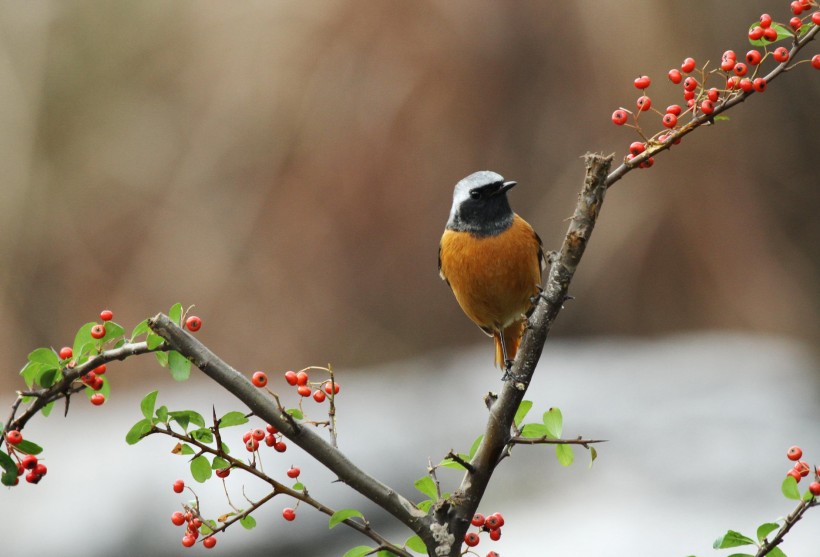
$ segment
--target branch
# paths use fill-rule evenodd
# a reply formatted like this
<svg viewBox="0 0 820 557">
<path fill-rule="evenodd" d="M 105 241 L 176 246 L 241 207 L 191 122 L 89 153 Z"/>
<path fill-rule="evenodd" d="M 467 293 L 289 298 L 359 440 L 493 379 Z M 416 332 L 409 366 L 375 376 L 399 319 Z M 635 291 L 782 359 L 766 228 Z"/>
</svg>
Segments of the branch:
<svg viewBox="0 0 820 557">
<path fill-rule="evenodd" d="M 593 444 L 607 442 L 607 440 L 588 439 L 584 439 L 580 437 L 576 439 L 559 439 L 543 437 L 537 438 L 527 438 L 518 436 L 516 437 L 512 437 L 509 441 L 510 445 L 520 444 L 524 445 L 547 444 L 552 444 L 557 445 L 561 444 L 566 445 L 580 445 L 585 448 L 589 448 L 588 445 Z"/>
<path fill-rule="evenodd" d="M 428 545 L 434 541 L 428 526 L 431 520 L 411 502 L 392 489 L 369 475 L 359 468 L 337 449 L 323 439 L 310 428 L 293 421 L 243 375 L 223 361 L 198 340 L 176 325 L 163 313 L 149 319 L 149 326 L 157 334 L 166 340 L 169 346 L 191 360 L 198 368 L 249 407 L 252 412 L 278 429 L 283 435 L 296 444 L 338 476 L 341 481 L 383 508 L 416 533 Z"/>
<path fill-rule="evenodd" d="M 568 288 L 595 224 L 606 192 L 606 178 L 613 159 L 599 154 L 588 154 L 584 157 L 586 168 L 584 184 L 560 252 L 553 255 L 549 275 L 544 289 L 523 337 L 521 347 L 510 371 L 515 380 L 505 382 L 498 399 L 492 404 L 483 440 L 472 460 L 459 488 L 453 496 L 453 505 L 446 511 L 450 514 L 446 518 L 450 532 L 456 541 L 462 539 L 485 491 L 493 472 L 510 440 L 514 416 L 523 398 L 538 362 L 551 327 L 560 312 L 567 297 Z M 449 548 L 448 555 L 457 556 L 460 546 L 460 542 Z"/>
<path fill-rule="evenodd" d="M 755 557 L 763 557 L 767 555 L 777 546 L 782 542 L 784 537 L 790 530 L 803 516 L 808 509 L 820 504 L 815 497 L 807 501 L 801 501 L 795 510 L 785 518 L 784 525 L 778 531 L 771 541 L 766 541 L 755 555 Z"/>
</svg>

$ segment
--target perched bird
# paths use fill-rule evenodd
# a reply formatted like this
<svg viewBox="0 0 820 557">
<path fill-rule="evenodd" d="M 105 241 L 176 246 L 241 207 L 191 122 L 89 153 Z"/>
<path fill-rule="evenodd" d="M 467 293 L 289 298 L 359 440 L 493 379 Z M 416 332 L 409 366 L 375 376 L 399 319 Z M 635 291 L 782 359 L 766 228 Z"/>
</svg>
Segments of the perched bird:
<svg viewBox="0 0 820 557">
<path fill-rule="evenodd" d="M 512 211 L 505 193 L 517 184 L 492 171 L 478 171 L 464 178 L 455 187 L 452 206 L 439 249 L 439 273 L 451 288 L 459 304 L 468 317 L 495 341 L 495 363 L 507 371 L 517 352 L 528 316 L 534 307 L 534 301 L 540 292 L 544 259 L 541 240 L 528 223 Z"/>
</svg>

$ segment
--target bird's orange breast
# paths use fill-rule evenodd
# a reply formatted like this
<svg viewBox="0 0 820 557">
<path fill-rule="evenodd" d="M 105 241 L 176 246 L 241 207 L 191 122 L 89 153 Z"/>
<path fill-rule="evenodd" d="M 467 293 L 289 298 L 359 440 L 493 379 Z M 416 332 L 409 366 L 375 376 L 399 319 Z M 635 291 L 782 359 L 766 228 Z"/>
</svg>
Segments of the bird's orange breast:
<svg viewBox="0 0 820 557">
<path fill-rule="evenodd" d="M 513 223 L 507 230 L 494 236 L 478 237 L 466 232 L 446 230 L 440 244 L 440 271 L 451 287 L 460 306 L 470 319 L 487 332 L 504 328 L 517 320 L 532 307 L 531 298 L 537 294 L 541 278 L 540 243 L 534 231 L 527 222 L 515 214 Z"/>
</svg>

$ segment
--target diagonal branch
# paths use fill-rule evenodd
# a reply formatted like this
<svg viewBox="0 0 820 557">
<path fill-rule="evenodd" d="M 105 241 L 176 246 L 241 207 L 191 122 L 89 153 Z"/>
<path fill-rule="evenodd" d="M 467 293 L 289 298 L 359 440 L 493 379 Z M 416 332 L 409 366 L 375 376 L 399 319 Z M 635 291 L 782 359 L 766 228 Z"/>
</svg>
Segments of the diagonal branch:
<svg viewBox="0 0 820 557">
<path fill-rule="evenodd" d="M 154 332 L 166 340 L 169 346 L 191 360 L 198 368 L 249 407 L 253 413 L 274 426 L 284 435 L 337 475 L 340 480 L 387 511 L 412 530 L 428 544 L 432 542 L 432 536 L 428 527 L 430 520 L 425 513 L 393 489 L 364 472 L 339 451 L 310 428 L 288 419 L 290 416 L 281 411 L 273 401 L 254 386 L 247 378 L 218 357 L 202 343 L 175 324 L 163 313 L 149 319 L 149 325 Z"/>
</svg>

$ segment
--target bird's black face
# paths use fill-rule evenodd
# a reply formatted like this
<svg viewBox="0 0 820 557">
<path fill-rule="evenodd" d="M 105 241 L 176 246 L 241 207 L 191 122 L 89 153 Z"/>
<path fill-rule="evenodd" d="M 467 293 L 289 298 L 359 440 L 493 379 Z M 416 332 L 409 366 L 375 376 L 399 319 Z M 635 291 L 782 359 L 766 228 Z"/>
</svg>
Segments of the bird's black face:
<svg viewBox="0 0 820 557">
<path fill-rule="evenodd" d="M 509 205 L 506 192 L 517 184 L 513 182 L 505 182 L 501 176 L 495 173 L 485 171 L 469 176 L 457 184 L 454 194 L 453 205 L 447 227 L 448 229 L 468 232 L 478 236 L 490 236 L 498 234 L 507 229 L 512 224 L 514 214 Z"/>
</svg>

